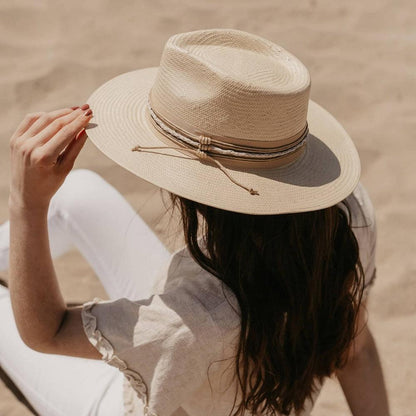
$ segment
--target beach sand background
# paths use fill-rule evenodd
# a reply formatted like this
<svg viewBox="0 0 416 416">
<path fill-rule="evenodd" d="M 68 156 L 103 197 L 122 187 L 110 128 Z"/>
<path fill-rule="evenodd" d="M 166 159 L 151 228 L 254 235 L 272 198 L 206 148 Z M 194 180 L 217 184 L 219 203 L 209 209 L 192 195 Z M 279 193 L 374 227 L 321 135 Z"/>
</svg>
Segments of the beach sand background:
<svg viewBox="0 0 416 416">
<path fill-rule="evenodd" d="M 7 202 L 9 189 L 9 138 L 26 113 L 83 104 L 96 87 L 120 73 L 148 66 L 158 66 L 165 42 L 171 34 L 206 28 L 234 28 L 258 34 L 279 44 L 301 59 L 310 70 L 312 81 L 311 98 L 326 108 L 342 123 L 355 142 L 362 160 L 362 182 L 367 188 L 375 206 L 378 224 L 377 268 L 378 276 L 369 303 L 370 325 L 379 348 L 393 416 L 410 416 L 416 413 L 416 279 L 416 238 L 415 135 L 416 85 L 416 31 L 414 2 L 410 0 L 378 0 L 339 2 L 327 0 L 316 0 L 292 2 L 273 0 L 235 0 L 223 1 L 177 0 L 173 2 L 158 0 L 125 1 L 94 0 L 82 1 L 0 1 L 0 223 L 8 218 Z M 158 189 L 137 178 L 108 159 L 87 141 L 74 168 L 88 168 L 97 172 L 120 191 L 165 241 L 167 237 L 161 218 L 163 210 Z M 96 296 L 107 297 L 90 266 L 77 251 L 73 250 L 55 261 L 56 268 L 64 295 L 68 302 L 84 302 Z M 314 416 L 342 416 L 351 414 L 337 381 L 328 380 L 313 412 Z M 4 386 L 0 386 L 0 416 L 28 414 Z"/>
</svg>

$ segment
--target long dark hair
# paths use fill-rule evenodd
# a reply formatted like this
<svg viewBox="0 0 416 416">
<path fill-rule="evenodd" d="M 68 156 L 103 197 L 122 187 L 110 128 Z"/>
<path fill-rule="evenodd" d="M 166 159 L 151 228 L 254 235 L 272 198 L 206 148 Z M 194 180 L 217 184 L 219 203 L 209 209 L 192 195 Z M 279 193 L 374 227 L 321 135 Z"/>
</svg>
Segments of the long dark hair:
<svg viewBox="0 0 416 416">
<path fill-rule="evenodd" d="M 351 228 L 351 210 L 346 200 L 342 201 L 349 215 L 336 205 L 325 209 L 301 213 L 273 215 L 251 215 L 232 212 L 208 206 L 171 194 L 172 203 L 179 207 L 182 217 L 185 240 L 195 261 L 226 284 L 235 294 L 240 307 L 241 330 L 235 362 L 242 398 L 233 416 L 243 415 L 245 410 L 252 412 L 273 415 L 277 413 L 288 415 L 293 410 L 297 413 L 303 410 L 306 399 L 312 397 L 316 384 L 346 364 L 348 350 L 357 331 L 358 310 L 362 299 L 364 284 L 364 273 L 359 257 L 359 247 Z M 198 243 L 201 232 L 205 253 Z"/>
</svg>

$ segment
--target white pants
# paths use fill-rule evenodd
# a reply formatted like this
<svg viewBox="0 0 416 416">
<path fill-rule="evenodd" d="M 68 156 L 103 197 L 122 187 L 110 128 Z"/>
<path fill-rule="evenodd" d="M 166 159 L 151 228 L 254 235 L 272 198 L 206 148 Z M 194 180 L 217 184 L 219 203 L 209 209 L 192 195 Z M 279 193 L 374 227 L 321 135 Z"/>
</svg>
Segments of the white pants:
<svg viewBox="0 0 416 416">
<path fill-rule="evenodd" d="M 149 296 L 156 273 L 170 258 L 170 253 L 120 193 L 95 172 L 85 169 L 75 169 L 69 174 L 64 183 L 51 200 L 48 215 L 49 238 L 52 258 L 56 258 L 75 246 L 90 264 L 100 280 L 110 299 L 125 297 L 132 299 L 141 299 Z M 17 331 L 12 311 L 8 289 L 0 285 L 0 365 L 6 372 L 41 416 L 79 416 L 94 415 L 117 416 L 123 414 L 123 398 L 122 394 L 123 374 L 103 361 L 66 356 L 40 353 L 30 349 L 22 341 Z M 0 226 L 0 271 L 8 270 L 9 254 L 9 221 Z"/>
</svg>

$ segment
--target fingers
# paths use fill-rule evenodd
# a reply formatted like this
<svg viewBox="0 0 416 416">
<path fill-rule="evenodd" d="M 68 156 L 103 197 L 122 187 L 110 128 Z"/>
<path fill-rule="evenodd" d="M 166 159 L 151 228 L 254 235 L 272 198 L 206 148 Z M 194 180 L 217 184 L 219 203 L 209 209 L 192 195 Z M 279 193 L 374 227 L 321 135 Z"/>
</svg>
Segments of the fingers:
<svg viewBox="0 0 416 416">
<path fill-rule="evenodd" d="M 34 136 L 41 132 L 45 128 L 50 124 L 56 120 L 64 116 L 72 114 L 74 110 L 78 109 L 80 107 L 76 106 L 77 107 L 65 108 L 60 109 L 50 112 L 33 113 L 38 116 L 25 132 L 28 137 Z M 87 110 L 89 107 L 88 103 L 81 106 L 81 110 Z M 31 114 L 28 115 L 30 118 Z"/>
<path fill-rule="evenodd" d="M 31 113 L 27 114 L 20 124 L 19 124 L 17 128 L 13 134 L 11 140 L 12 140 L 24 134 L 38 119 L 44 113 L 40 112 L 36 112 L 38 113 Z"/>
<path fill-rule="evenodd" d="M 73 121 L 80 115 L 85 111 L 79 108 L 75 110 L 70 110 L 70 112 L 65 115 L 56 118 L 52 118 L 50 124 L 46 125 L 43 130 L 39 131 L 34 138 L 34 145 L 39 146 L 43 145 L 46 143 L 56 134 L 63 128 Z"/>
<path fill-rule="evenodd" d="M 88 137 L 84 128 L 78 133 L 77 137 L 72 140 L 68 145 L 65 150 L 59 158 L 59 165 L 68 171 L 69 171 L 73 168 L 75 161 L 77 157 L 84 145 Z"/>
<path fill-rule="evenodd" d="M 77 109 L 71 114 L 60 118 L 63 119 L 58 123 L 51 123 L 41 134 L 42 140 L 45 144 L 37 148 L 42 155 L 42 159 L 49 164 L 55 162 L 62 150 L 64 150 L 80 131 L 82 129 L 87 125 L 92 116 L 92 111 L 90 110 L 85 111 L 80 109 Z"/>
<path fill-rule="evenodd" d="M 34 136 L 40 132 L 57 119 L 61 117 L 74 112 L 71 108 L 63 108 L 65 109 L 54 110 L 56 111 L 40 113 L 40 115 L 30 127 L 25 131 L 25 135 L 29 137 Z"/>
<path fill-rule="evenodd" d="M 41 112 L 28 114 L 20 124 L 10 140 L 10 147 L 12 151 L 16 148 L 22 148 L 25 155 L 29 156 L 30 161 L 32 161 L 43 166 L 52 166 L 58 164 L 62 166 L 64 159 L 70 163 L 74 161 L 86 140 L 87 136 L 81 140 L 77 140 L 70 146 L 68 146 L 75 137 L 88 123 L 92 116 L 92 112 L 87 103 L 80 107 L 75 107 L 60 109 L 49 113 Z M 62 151 L 68 147 L 68 153 Z"/>
</svg>

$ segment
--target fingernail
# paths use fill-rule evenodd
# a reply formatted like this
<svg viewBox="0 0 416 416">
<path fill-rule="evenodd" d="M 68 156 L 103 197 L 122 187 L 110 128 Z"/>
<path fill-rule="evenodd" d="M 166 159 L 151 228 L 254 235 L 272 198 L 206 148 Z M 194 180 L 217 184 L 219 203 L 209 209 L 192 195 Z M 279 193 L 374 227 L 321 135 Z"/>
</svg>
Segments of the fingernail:
<svg viewBox="0 0 416 416">
<path fill-rule="evenodd" d="M 88 109 L 84 114 L 84 116 L 90 116 L 92 114 L 92 110 L 90 109 Z"/>
<path fill-rule="evenodd" d="M 75 110 L 79 108 L 79 106 L 75 106 L 70 108 L 73 110 Z"/>
<path fill-rule="evenodd" d="M 87 110 L 89 108 L 89 104 L 83 104 L 80 108 L 83 110 Z"/>
<path fill-rule="evenodd" d="M 84 136 L 85 134 L 86 136 L 86 131 L 84 127 L 77 135 L 75 139 L 76 140 L 77 140 Z"/>
</svg>

